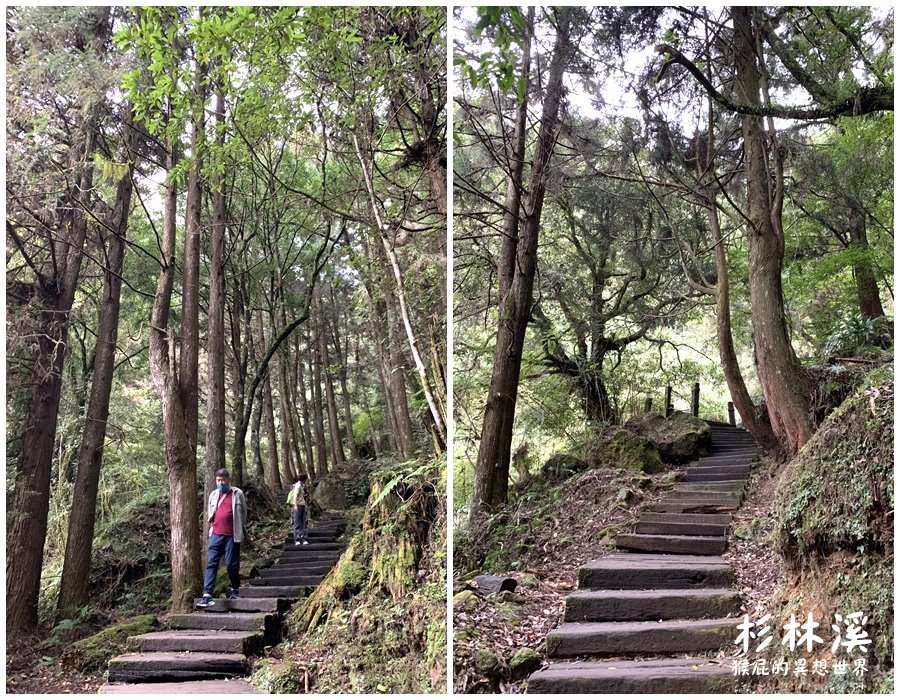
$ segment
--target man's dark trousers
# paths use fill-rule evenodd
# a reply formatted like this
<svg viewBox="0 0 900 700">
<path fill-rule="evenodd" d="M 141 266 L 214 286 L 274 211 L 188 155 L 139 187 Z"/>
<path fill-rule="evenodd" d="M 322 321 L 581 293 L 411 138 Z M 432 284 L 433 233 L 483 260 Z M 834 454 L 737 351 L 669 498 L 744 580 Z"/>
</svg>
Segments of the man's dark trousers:
<svg viewBox="0 0 900 700">
<path fill-rule="evenodd" d="M 226 569 L 233 589 L 237 590 L 240 586 L 239 572 L 240 562 L 240 543 L 235 543 L 233 536 L 218 535 L 214 534 L 209 537 L 208 548 L 208 563 L 205 573 L 203 592 L 212 596 L 220 560 L 224 554 Z"/>
<path fill-rule="evenodd" d="M 296 510 L 292 510 L 292 528 L 295 541 L 302 541 L 307 539 L 308 533 L 306 506 L 304 505 L 298 505 Z"/>
</svg>

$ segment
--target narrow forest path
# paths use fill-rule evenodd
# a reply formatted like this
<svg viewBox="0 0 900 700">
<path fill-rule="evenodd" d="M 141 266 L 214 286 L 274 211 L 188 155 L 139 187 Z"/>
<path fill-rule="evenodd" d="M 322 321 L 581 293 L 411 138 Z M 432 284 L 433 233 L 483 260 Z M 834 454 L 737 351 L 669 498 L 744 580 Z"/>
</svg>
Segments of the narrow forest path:
<svg viewBox="0 0 900 700">
<path fill-rule="evenodd" d="M 728 660 L 693 656 L 729 647 L 736 640 L 741 597 L 733 587 L 734 571 L 721 555 L 727 547 L 727 533 L 733 512 L 739 507 L 751 465 L 759 456 L 759 448 L 747 431 L 722 423 L 708 421 L 713 434 L 710 455 L 688 466 L 684 480 L 660 501 L 644 509 L 632 533 L 618 535 L 616 545 L 625 551 L 586 563 L 579 572 L 579 590 L 567 598 L 563 623 L 546 637 L 547 655 L 554 659 L 574 658 L 578 661 L 556 661 L 528 678 L 528 693 L 695 693 L 728 692 L 736 680 Z"/>
<path fill-rule="evenodd" d="M 130 638 L 129 642 L 137 651 L 116 657 L 109 662 L 108 683 L 100 689 L 99 693 L 258 693 L 244 678 L 249 670 L 248 657 L 281 640 L 283 616 L 299 598 L 308 596 L 332 568 L 345 546 L 338 541 L 346 526 L 345 520 L 337 514 L 323 514 L 309 531 L 308 545 L 295 546 L 290 535 L 286 537 L 284 549 L 274 564 L 261 570 L 258 577 L 241 586 L 241 599 L 216 598 L 214 606 L 190 613 L 169 615 L 168 623 L 171 629 Z M 280 503 L 285 501 L 288 490 L 284 489 L 277 496 Z M 285 515 L 285 530 L 289 520 Z"/>
</svg>

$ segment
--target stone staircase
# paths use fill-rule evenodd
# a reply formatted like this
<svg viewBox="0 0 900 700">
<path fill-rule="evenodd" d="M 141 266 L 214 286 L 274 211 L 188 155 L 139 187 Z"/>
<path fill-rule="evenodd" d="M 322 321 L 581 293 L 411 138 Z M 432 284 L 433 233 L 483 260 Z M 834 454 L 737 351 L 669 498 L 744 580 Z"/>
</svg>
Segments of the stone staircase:
<svg viewBox="0 0 900 700">
<path fill-rule="evenodd" d="M 579 571 L 579 589 L 567 598 L 563 623 L 547 636 L 546 649 L 553 662 L 527 679 L 528 693 L 717 693 L 733 691 L 735 680 L 731 664 L 726 660 L 700 656 L 733 645 L 741 600 L 734 587 L 734 570 L 720 555 L 725 551 L 731 515 L 739 506 L 751 465 L 759 456 L 758 446 L 748 432 L 723 423 L 709 422 L 712 433 L 711 455 L 689 465 L 684 478 L 660 502 L 649 505 L 642 512 L 633 533 L 621 534 L 616 539 L 617 548 L 625 551 L 586 563 Z"/>
<path fill-rule="evenodd" d="M 137 650 L 110 660 L 107 684 L 100 689 L 100 693 L 251 693 L 258 692 L 243 679 L 249 667 L 247 658 L 280 641 L 284 614 L 298 598 L 306 596 L 322 581 L 339 557 L 345 545 L 338 541 L 347 523 L 335 514 L 323 514 L 309 531 L 309 545 L 293 545 L 293 536 L 286 537 L 284 549 L 274 564 L 260 571 L 258 577 L 241 584 L 241 599 L 218 598 L 213 606 L 190 613 L 170 615 L 168 622 L 170 629 L 129 638 L 129 645 Z M 276 496 L 282 504 L 288 495 L 286 489 Z M 285 509 L 285 528 L 290 527 Z"/>
</svg>

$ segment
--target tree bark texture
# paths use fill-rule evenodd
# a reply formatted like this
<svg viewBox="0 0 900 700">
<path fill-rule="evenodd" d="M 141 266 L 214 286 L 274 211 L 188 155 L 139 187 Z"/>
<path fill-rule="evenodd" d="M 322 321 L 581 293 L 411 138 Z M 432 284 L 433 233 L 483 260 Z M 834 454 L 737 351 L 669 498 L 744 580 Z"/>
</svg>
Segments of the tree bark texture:
<svg viewBox="0 0 900 700">
<path fill-rule="evenodd" d="M 211 229 L 211 249 L 209 271 L 208 333 L 207 346 L 207 391 L 205 465 L 206 493 L 210 492 L 215 486 L 215 470 L 226 467 L 225 420 L 225 253 L 226 202 L 224 170 L 221 175 L 217 175 L 213 184 L 213 217 Z M 220 88 L 216 93 L 217 146 L 221 152 L 224 146 L 225 101 L 223 92 Z M 242 474 L 233 474 L 232 482 L 239 487 L 242 483 Z"/>
<path fill-rule="evenodd" d="M 787 455 L 794 455 L 813 434 L 809 411 L 807 382 L 801 365 L 791 344 L 785 317 L 782 281 L 782 270 L 784 251 L 779 195 L 775 190 L 780 183 L 773 183 L 770 176 L 765 137 L 759 117 L 746 115 L 741 118 L 747 186 L 747 215 L 750 227 L 748 239 L 750 300 L 757 368 L 773 430 L 781 443 Z M 760 103 L 760 79 L 751 14 L 753 10 L 747 7 L 733 7 L 731 11 L 734 23 L 734 49 L 738 97 L 746 104 L 757 107 Z"/>
<path fill-rule="evenodd" d="M 312 394 L 311 398 L 313 410 L 316 454 L 316 476 L 325 476 L 328 472 L 328 464 L 326 442 L 325 437 L 323 401 L 321 383 L 322 377 L 320 352 L 317 343 L 312 350 Z"/>
<path fill-rule="evenodd" d="M 169 502 L 171 529 L 171 557 L 173 584 L 172 612 L 190 612 L 193 608 L 193 599 L 199 591 L 201 583 L 199 514 L 196 452 L 191 443 L 180 394 L 180 388 L 176 380 L 169 343 L 174 342 L 169 331 L 169 321 L 172 292 L 175 280 L 176 222 L 176 186 L 168 180 L 164 187 L 164 206 L 162 264 L 151 317 L 150 348 L 151 374 L 161 402 L 163 422 L 166 462 L 169 479 Z M 168 142 L 167 172 L 175 166 L 174 143 Z"/>
<path fill-rule="evenodd" d="M 329 442 L 332 464 L 336 466 L 346 461 L 338 419 L 336 399 L 331 373 L 331 366 L 327 338 L 328 332 L 324 309 L 320 292 L 316 292 L 315 305 L 317 320 L 316 326 L 318 350 L 321 358 L 323 369 L 323 379 L 325 395 L 325 401 L 328 420 Z"/>
<path fill-rule="evenodd" d="M 485 513 L 507 500 L 512 432 L 525 334 L 531 311 L 541 215 L 546 186 L 547 172 L 555 144 L 565 68 L 571 51 L 569 36 L 570 9 L 563 7 L 557 12 L 557 33 L 549 68 L 540 126 L 530 178 L 530 188 L 525 205 L 525 216 L 516 251 L 516 261 L 512 280 L 507 294 L 501 298 L 492 372 L 474 478 L 471 517 L 473 524 Z"/>
<path fill-rule="evenodd" d="M 134 158 L 132 151 L 134 131 L 130 105 L 125 107 L 125 138 L 122 149 L 122 158 L 129 166 L 126 174 L 117 184 L 115 202 L 107 224 L 110 232 L 103 291 L 100 304 L 93 374 L 83 435 L 78 455 L 78 464 L 74 491 L 77 497 L 73 499 L 58 599 L 58 617 L 63 620 L 88 601 L 88 587 L 96 514 L 96 505 L 110 403 L 118 331 L 124 255 L 133 186 Z"/>
<path fill-rule="evenodd" d="M 870 250 L 867 237 L 866 216 L 865 210 L 860 202 L 854 197 L 848 197 L 849 215 L 849 230 L 851 246 L 858 257 L 853 260 L 853 272 L 857 290 L 858 301 L 861 315 L 865 319 L 871 320 L 885 316 L 876 279 L 869 256 Z"/>
<path fill-rule="evenodd" d="M 73 207 L 53 244 L 57 266 L 53 273 L 53 288 L 40 291 L 44 307 L 37 339 L 37 349 L 31 375 L 32 392 L 26 417 L 7 533 L 7 635 L 34 631 L 38 622 L 38 604 L 43 554 L 48 524 L 50 484 L 70 315 L 80 272 L 88 223 L 83 207 L 87 208 L 93 183 L 92 154 L 96 143 L 98 111 L 94 106 L 90 111 L 71 159 L 75 174 L 75 183 L 68 194 Z"/>
</svg>

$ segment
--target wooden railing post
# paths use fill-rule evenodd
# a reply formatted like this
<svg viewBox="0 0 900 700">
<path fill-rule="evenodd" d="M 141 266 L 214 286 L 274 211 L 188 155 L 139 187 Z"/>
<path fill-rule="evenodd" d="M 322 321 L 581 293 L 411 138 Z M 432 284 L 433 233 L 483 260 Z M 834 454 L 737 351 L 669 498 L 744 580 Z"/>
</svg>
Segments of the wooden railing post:
<svg viewBox="0 0 900 700">
<path fill-rule="evenodd" d="M 664 402 L 664 413 L 665 417 L 670 416 L 673 411 L 672 400 L 672 385 L 667 385 L 665 389 Z"/>
<path fill-rule="evenodd" d="M 699 383 L 695 383 L 692 390 L 691 410 L 693 417 L 699 417 L 699 407 L 700 385 Z"/>
<path fill-rule="evenodd" d="M 730 400 L 727 404 L 728 417 L 728 421 L 730 425 L 735 426 L 736 424 L 734 403 Z"/>
<path fill-rule="evenodd" d="M 652 398 L 648 397 L 646 399 L 645 397 L 644 408 L 644 412 L 649 414 L 652 410 Z"/>
</svg>

